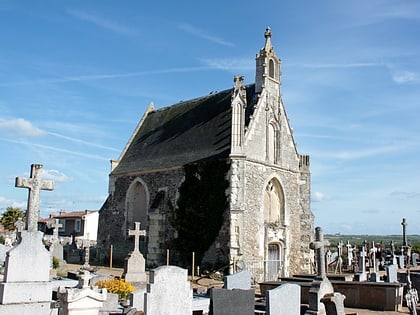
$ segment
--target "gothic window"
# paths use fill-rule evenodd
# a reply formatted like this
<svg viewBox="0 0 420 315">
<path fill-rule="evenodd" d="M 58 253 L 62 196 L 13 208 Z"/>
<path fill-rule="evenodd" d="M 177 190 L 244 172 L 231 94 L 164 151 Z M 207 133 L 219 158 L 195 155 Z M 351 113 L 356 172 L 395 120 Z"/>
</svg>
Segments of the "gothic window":
<svg viewBox="0 0 420 315">
<path fill-rule="evenodd" d="M 127 222 L 127 227 L 131 229 L 134 225 L 134 222 L 140 222 L 140 226 L 145 229 L 148 225 L 148 221 L 147 218 L 148 214 L 147 205 L 148 204 L 147 197 L 146 187 L 141 181 L 137 179 L 130 186 L 128 190 L 126 200 Z"/>
<path fill-rule="evenodd" d="M 269 77 L 271 78 L 275 78 L 275 64 L 273 60 L 271 58 L 269 61 Z"/>
<path fill-rule="evenodd" d="M 272 163 L 277 164 L 279 160 L 279 132 L 278 125 L 274 122 L 272 122 L 268 124 L 267 131 L 267 148 L 266 150 L 267 154 L 266 158 L 268 162 Z"/>
<path fill-rule="evenodd" d="M 270 224 L 284 224 L 285 217 L 284 198 L 283 190 L 280 184 L 276 179 L 271 179 L 268 183 L 265 189 L 264 196 L 264 219 L 265 223 Z"/>
</svg>

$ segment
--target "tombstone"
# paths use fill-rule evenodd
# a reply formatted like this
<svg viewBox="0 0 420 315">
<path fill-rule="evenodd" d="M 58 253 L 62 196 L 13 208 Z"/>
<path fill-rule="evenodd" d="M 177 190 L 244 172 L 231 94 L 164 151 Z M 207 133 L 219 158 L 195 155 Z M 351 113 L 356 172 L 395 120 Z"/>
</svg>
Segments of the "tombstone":
<svg viewBox="0 0 420 315">
<path fill-rule="evenodd" d="M 337 271 L 340 275 L 342 272 L 342 245 L 343 245 L 341 241 L 339 241 L 339 243 L 337 245 L 337 250 L 338 250 L 336 266 L 335 270 L 335 274 L 337 274 Z"/>
<path fill-rule="evenodd" d="M 326 262 L 327 272 L 328 270 L 328 266 L 334 261 L 332 257 L 332 253 L 329 248 L 326 254 Z"/>
<path fill-rule="evenodd" d="M 49 279 L 50 263 L 51 256 L 42 243 L 43 233 L 38 231 L 37 227 L 39 215 L 39 200 L 40 190 L 53 190 L 53 182 L 41 180 L 42 165 L 36 164 L 31 165 L 31 173 L 29 179 L 16 178 L 16 187 L 29 188 L 28 203 L 26 215 L 26 229 L 20 231 L 20 242 L 13 248 L 7 252 L 4 276 L 4 280 L 0 285 L 0 313 L 5 314 L 50 314 L 50 304 L 52 296 L 52 284 Z"/>
<path fill-rule="evenodd" d="M 230 315 L 234 314 L 249 315 L 253 315 L 255 312 L 255 289 L 246 290 L 238 289 L 229 290 L 215 287 L 210 290 L 210 308 L 209 315 Z"/>
<path fill-rule="evenodd" d="M 191 315 L 192 311 L 192 292 L 188 278 L 187 270 L 174 266 L 162 266 L 150 271 L 149 281 L 145 295 L 144 308 L 145 315 L 164 315 L 168 314 L 187 315 Z"/>
<path fill-rule="evenodd" d="M 397 259 L 395 253 L 395 246 L 393 241 L 391 240 L 390 244 L 391 250 L 391 264 L 397 265 Z"/>
<path fill-rule="evenodd" d="M 223 288 L 230 290 L 235 289 L 251 289 L 251 275 L 249 271 L 248 270 L 244 270 L 239 272 L 232 275 L 225 276 L 224 279 L 224 284 Z"/>
<path fill-rule="evenodd" d="M 266 291 L 266 315 L 279 315 L 300 314 L 301 306 L 301 289 L 299 285 L 290 283 L 286 283 L 274 289 Z"/>
<path fill-rule="evenodd" d="M 146 288 L 141 288 L 130 294 L 130 307 L 136 308 L 139 311 L 144 311 L 144 297 L 146 292 L 147 292 Z"/>
<path fill-rule="evenodd" d="M 139 250 L 139 236 L 146 236 L 146 231 L 140 229 L 140 222 L 135 222 L 135 230 L 129 230 L 128 233 L 129 236 L 134 236 L 134 250 L 130 253 L 125 260 L 124 272 L 122 276 L 126 281 L 131 282 L 145 282 L 147 279 L 145 269 L 145 260 L 143 256 Z"/>
<path fill-rule="evenodd" d="M 393 283 L 398 282 L 398 277 L 396 265 L 390 264 L 392 265 L 389 265 L 385 266 L 387 277 L 387 278 L 386 282 Z"/>
<path fill-rule="evenodd" d="M 398 266 L 400 269 L 404 269 L 405 267 L 405 256 L 403 255 L 398 255 L 397 258 Z"/>
<path fill-rule="evenodd" d="M 410 276 L 410 272 L 411 271 L 407 270 L 407 281 L 408 287 L 406 295 L 405 293 L 405 298 L 408 309 L 409 307 L 410 313 L 412 315 L 417 315 L 417 304 L 419 300 L 417 291 L 414 287 L 413 289 Z"/>
<path fill-rule="evenodd" d="M 349 240 L 346 245 L 347 249 L 347 268 L 350 268 L 352 266 L 353 258 L 353 252 L 354 248 L 353 247 L 350 243 Z"/>
<path fill-rule="evenodd" d="M 326 315 L 345 315 L 344 302 L 345 296 L 342 294 L 337 292 L 335 293 L 330 293 L 325 295 L 321 300 L 325 307 L 326 313 Z M 294 313 L 297 314 L 299 313 Z"/>
<path fill-rule="evenodd" d="M 55 219 L 53 223 L 49 224 L 49 228 L 53 228 L 53 236 L 51 240 L 51 244 L 49 250 L 52 256 L 58 258 L 60 262 L 64 262 L 63 251 L 63 247 L 61 243 L 60 242 L 58 232 L 60 227 L 64 226 L 63 225 L 59 223 L 59 219 Z"/>
<path fill-rule="evenodd" d="M 321 302 L 321 298 L 325 296 L 325 294 L 334 293 L 333 287 L 331 283 L 326 276 L 325 269 L 325 254 L 324 247 L 330 245 L 328 241 L 324 239 L 322 230 L 319 226 L 315 230 L 315 242 L 310 243 L 310 248 L 316 251 L 317 267 L 317 274 L 312 282 L 311 287 L 309 291 L 309 307 L 305 314 L 306 315 L 325 315 L 325 307 Z"/>
<path fill-rule="evenodd" d="M 359 260 L 359 270 L 360 270 L 355 276 L 356 281 L 361 281 L 359 282 L 366 281 L 367 281 L 366 264 L 366 249 L 365 242 L 362 246 L 362 249 L 360 253 Z"/>
<path fill-rule="evenodd" d="M 412 253 L 411 256 L 411 260 L 412 266 L 417 266 L 417 258 L 418 254 L 416 253 Z"/>
<path fill-rule="evenodd" d="M 0 266 L 4 266 L 3 265 L 6 259 L 6 255 L 7 251 L 11 249 L 11 247 L 8 247 L 2 244 L 0 244 Z"/>
<path fill-rule="evenodd" d="M 89 239 L 83 239 L 82 242 L 82 251 L 84 255 L 83 256 L 83 260 L 84 262 L 83 267 L 86 268 L 90 269 L 89 259 L 90 261 L 90 250 L 91 244 Z"/>
<path fill-rule="evenodd" d="M 375 246 L 375 242 L 373 240 L 372 244 L 372 248 L 370 250 L 372 266 L 373 266 L 369 276 L 369 280 L 372 282 L 380 282 L 380 275 L 378 270 L 378 266 L 376 258 L 376 254 L 378 250 L 379 249 Z"/>
</svg>

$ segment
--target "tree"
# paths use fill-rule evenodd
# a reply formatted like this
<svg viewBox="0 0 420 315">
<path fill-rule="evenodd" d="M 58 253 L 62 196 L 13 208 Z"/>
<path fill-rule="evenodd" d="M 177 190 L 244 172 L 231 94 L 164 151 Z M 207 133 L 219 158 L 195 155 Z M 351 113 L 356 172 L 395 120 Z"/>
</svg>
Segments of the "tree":
<svg viewBox="0 0 420 315">
<path fill-rule="evenodd" d="M 16 221 L 20 218 L 24 219 L 25 215 L 24 212 L 19 208 L 13 207 L 8 207 L 4 213 L 2 215 L 0 222 L 4 227 L 7 230 L 12 231 L 16 229 L 15 225 L 14 225 Z"/>
</svg>

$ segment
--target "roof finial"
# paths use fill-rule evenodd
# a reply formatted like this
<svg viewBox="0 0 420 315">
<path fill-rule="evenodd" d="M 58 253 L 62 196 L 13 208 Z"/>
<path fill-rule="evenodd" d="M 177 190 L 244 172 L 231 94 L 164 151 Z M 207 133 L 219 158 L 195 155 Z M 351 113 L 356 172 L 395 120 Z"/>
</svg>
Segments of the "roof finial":
<svg viewBox="0 0 420 315">
<path fill-rule="evenodd" d="M 264 36 L 266 37 L 264 38 L 271 38 L 272 35 L 271 30 L 269 26 L 267 26 Z"/>
</svg>

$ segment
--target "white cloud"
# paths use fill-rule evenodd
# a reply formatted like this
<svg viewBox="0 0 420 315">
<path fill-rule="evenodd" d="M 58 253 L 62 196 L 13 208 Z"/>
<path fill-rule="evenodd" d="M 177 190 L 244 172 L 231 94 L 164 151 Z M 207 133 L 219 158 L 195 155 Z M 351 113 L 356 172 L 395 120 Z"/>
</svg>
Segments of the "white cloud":
<svg viewBox="0 0 420 315">
<path fill-rule="evenodd" d="M 71 178 L 66 175 L 65 174 L 60 172 L 57 170 L 48 170 L 44 169 L 42 174 L 42 178 L 48 180 L 52 180 L 56 182 L 67 182 L 71 181 Z"/>
<path fill-rule="evenodd" d="M 323 193 L 321 192 L 314 192 L 312 195 L 312 202 L 321 202 L 329 199 L 329 197 Z"/>
<path fill-rule="evenodd" d="M 9 207 L 21 208 L 21 209 L 25 210 L 27 206 L 27 202 L 18 201 L 11 199 L 5 198 L 7 197 L 0 196 L 0 210 L 3 211 L 4 211 Z"/>
<path fill-rule="evenodd" d="M 122 35 L 126 35 L 130 36 L 135 34 L 134 30 L 131 29 L 125 26 L 110 20 L 100 17 L 96 15 L 81 11 L 75 10 L 68 10 L 68 13 L 73 16 L 81 20 L 89 22 L 103 28 Z"/>
<path fill-rule="evenodd" d="M 419 81 L 419 75 L 413 72 L 407 71 L 400 71 L 393 74 L 393 78 L 394 82 L 399 83 L 397 84 L 402 84 L 411 82 L 415 82 Z"/>
<path fill-rule="evenodd" d="M 0 132 L 3 131 L 4 133 L 11 134 L 19 136 L 24 136 L 28 137 L 41 136 L 45 134 L 45 132 L 39 128 L 33 125 L 31 122 L 21 118 L 17 118 L 19 119 L 14 119 L 10 120 L 0 121 Z"/>
</svg>

